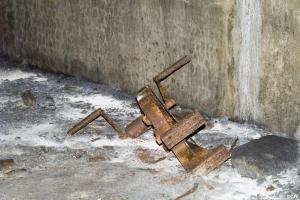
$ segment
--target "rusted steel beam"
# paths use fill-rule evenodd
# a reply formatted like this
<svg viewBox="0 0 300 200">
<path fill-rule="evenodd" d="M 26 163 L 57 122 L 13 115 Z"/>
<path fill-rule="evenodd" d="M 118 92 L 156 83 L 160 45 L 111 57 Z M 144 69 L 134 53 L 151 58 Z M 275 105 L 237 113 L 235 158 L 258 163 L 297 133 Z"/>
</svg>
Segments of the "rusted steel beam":
<svg viewBox="0 0 300 200">
<path fill-rule="evenodd" d="M 172 112 L 172 114 L 175 118 L 178 121 L 182 120 L 184 117 L 193 112 L 191 111 L 178 111 L 180 112 L 176 111 L 178 112 Z M 211 129 L 213 126 L 213 124 L 206 119 L 199 113 L 203 119 L 205 119 L 205 127 L 204 125 L 203 130 Z"/>
<path fill-rule="evenodd" d="M 179 143 L 171 149 L 186 171 L 187 171 L 192 173 L 199 170 L 202 174 L 206 174 L 218 167 L 223 163 L 229 158 L 230 158 L 230 154 L 228 150 L 223 146 L 225 145 L 219 145 L 217 148 L 213 149 L 207 149 L 189 142 L 185 141 Z"/>
<path fill-rule="evenodd" d="M 188 114 L 185 118 L 184 118 L 174 125 L 173 125 L 171 129 L 164 133 L 161 137 L 161 139 L 168 149 L 170 149 L 180 142 L 181 141 L 192 134 L 198 129 L 202 126 L 205 125 L 206 120 L 197 112 L 196 112 Z"/>
<path fill-rule="evenodd" d="M 141 110 L 143 113 L 151 123 L 154 129 L 154 133 L 156 138 L 156 143 L 161 144 L 162 143 L 161 138 L 161 134 L 169 130 L 171 126 L 175 123 L 175 120 L 172 115 L 170 115 L 156 96 L 150 86 L 147 86 L 139 92 L 137 96 L 137 100 Z"/>
<path fill-rule="evenodd" d="M 207 174 L 211 171 L 215 169 L 231 157 L 230 152 L 226 149 L 224 145 L 219 145 L 218 147 L 210 151 L 209 155 L 201 162 L 199 166 L 194 169 L 194 171 L 198 170 L 199 169 L 203 174 Z"/>
<path fill-rule="evenodd" d="M 125 133 L 128 137 L 132 138 L 136 138 L 140 136 L 144 133 L 151 128 L 151 127 L 145 124 L 144 121 L 145 120 L 144 117 L 146 116 L 142 115 L 140 116 L 127 125 L 125 129 Z"/>
</svg>

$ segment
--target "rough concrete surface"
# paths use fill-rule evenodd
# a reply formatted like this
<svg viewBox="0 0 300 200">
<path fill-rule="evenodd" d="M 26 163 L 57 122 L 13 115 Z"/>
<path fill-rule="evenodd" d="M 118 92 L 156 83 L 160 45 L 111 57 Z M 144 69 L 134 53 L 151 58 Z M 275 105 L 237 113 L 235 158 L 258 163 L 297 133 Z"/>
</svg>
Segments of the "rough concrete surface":
<svg viewBox="0 0 300 200">
<path fill-rule="evenodd" d="M 263 19 L 264 17 L 262 28 L 262 61 L 261 86 L 259 97 L 260 104 L 263 111 L 262 111 L 258 120 L 262 121 L 270 127 L 278 127 L 274 130 L 294 130 L 290 133 L 296 132 L 297 126 L 299 126 L 300 114 L 300 48 L 298 44 L 300 41 L 300 6 L 299 1 L 295 0 L 282 1 L 278 0 L 270 1 L 262 1 Z"/>
<path fill-rule="evenodd" d="M 114 86 L 133 93 L 150 81 L 164 67 L 187 53 L 192 57 L 192 63 L 168 81 L 170 95 L 183 105 L 198 109 L 213 116 L 228 116 L 235 119 L 253 122 L 275 132 L 293 135 L 300 122 L 300 70 L 299 23 L 300 8 L 297 0 L 276 1 L 252 0 L 132 0 L 75 0 L 46 0 L 42 1 L 30 0 L 1 0 L 0 5 L 0 54 L 4 54 L 18 60 L 24 60 L 40 67 L 82 77 Z"/>
<path fill-rule="evenodd" d="M 263 178 L 269 175 L 275 175 L 286 169 L 295 165 L 299 157 L 298 142 L 294 140 L 282 137 L 272 135 L 268 135 L 245 144 L 238 147 L 233 150 L 231 159 L 233 167 L 237 168 L 238 172 L 244 176 L 252 178 Z"/>
<path fill-rule="evenodd" d="M 47 199 L 93 199 L 97 200 L 118 199 L 175 199 L 185 194 L 181 199 L 221 199 L 225 200 L 256 199 L 298 199 L 300 195 L 299 186 L 300 180 L 299 173 L 300 169 L 293 168 L 276 175 L 257 180 L 243 177 L 237 173 L 236 169 L 232 168 L 230 159 L 221 167 L 204 177 L 197 174 L 187 175 L 177 160 L 172 154 L 168 154 L 160 147 L 155 142 L 151 131 L 137 139 L 119 140 L 113 130 L 101 118 L 93 123 L 76 135 L 69 137 L 65 134 L 69 128 L 89 113 L 95 109 L 101 107 L 117 121 L 122 127 L 139 114 L 133 96 L 101 84 L 92 83 L 61 74 L 46 73 L 30 68 L 0 59 L 0 159 L 14 159 L 14 164 L 11 169 L 4 171 L 0 170 L 0 200 Z M 223 142 L 228 149 L 236 137 L 240 137 L 239 144 L 243 144 L 251 140 L 256 139 L 269 133 L 253 126 L 245 125 L 232 122 L 225 118 L 212 119 L 214 123 L 214 128 L 202 132 L 194 136 L 194 141 L 206 147 L 213 147 Z M 25 106 L 21 96 L 25 90 L 31 90 L 32 95 L 36 97 L 36 103 L 32 106 Z"/>
</svg>

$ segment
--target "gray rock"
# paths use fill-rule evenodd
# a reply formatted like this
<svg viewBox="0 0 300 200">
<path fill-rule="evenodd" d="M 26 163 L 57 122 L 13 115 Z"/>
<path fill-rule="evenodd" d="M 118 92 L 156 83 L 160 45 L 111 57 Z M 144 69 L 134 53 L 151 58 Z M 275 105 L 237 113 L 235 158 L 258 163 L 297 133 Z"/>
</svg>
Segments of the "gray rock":
<svg viewBox="0 0 300 200">
<path fill-rule="evenodd" d="M 246 176 L 252 178 L 261 178 L 270 175 L 275 175 L 287 168 L 292 166 L 298 159 L 299 154 L 298 149 L 298 144 L 296 140 L 286 138 L 272 135 L 268 135 L 240 146 L 233 150 L 231 160 L 233 165 L 238 171 L 241 175 Z"/>
<path fill-rule="evenodd" d="M 36 97 L 32 94 L 31 90 L 26 90 L 23 94 L 22 92 L 21 98 L 22 96 L 23 103 L 27 106 L 34 106 L 36 103 Z"/>
</svg>

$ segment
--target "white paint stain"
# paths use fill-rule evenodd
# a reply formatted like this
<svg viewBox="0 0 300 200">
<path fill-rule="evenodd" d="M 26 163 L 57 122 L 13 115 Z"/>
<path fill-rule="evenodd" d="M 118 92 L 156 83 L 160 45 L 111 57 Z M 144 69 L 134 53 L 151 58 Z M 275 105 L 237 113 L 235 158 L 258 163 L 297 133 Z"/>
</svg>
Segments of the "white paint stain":
<svg viewBox="0 0 300 200">
<path fill-rule="evenodd" d="M 260 0 L 239 0 L 239 9 L 241 36 L 240 50 L 239 61 L 239 79 L 240 113 L 240 117 L 245 120 L 254 120 L 257 116 L 259 110 L 258 99 L 259 92 L 260 86 L 260 70 L 261 64 L 260 60 L 261 56 L 261 27 L 262 23 L 261 12 L 261 4 Z"/>
</svg>

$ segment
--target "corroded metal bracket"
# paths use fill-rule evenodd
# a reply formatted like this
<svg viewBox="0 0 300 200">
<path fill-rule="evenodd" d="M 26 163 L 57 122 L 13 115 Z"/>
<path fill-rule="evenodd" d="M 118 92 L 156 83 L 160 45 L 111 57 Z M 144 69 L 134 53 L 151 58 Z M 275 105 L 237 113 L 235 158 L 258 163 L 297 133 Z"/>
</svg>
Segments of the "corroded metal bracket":
<svg viewBox="0 0 300 200">
<path fill-rule="evenodd" d="M 72 135 L 80 130 L 96 119 L 101 116 L 112 126 L 117 133 L 119 137 L 123 139 L 128 137 L 133 138 L 139 137 L 141 135 L 151 128 L 154 130 L 155 139 L 158 144 L 163 146 L 166 151 L 172 151 L 186 171 L 191 171 L 197 169 L 201 169 L 202 172 L 207 173 L 219 166 L 230 157 L 229 151 L 222 145 L 221 145 L 214 149 L 207 149 L 192 143 L 188 141 L 191 136 L 207 126 L 207 122 L 199 112 L 193 112 L 181 117 L 177 117 L 168 111 L 176 104 L 174 100 L 166 98 L 161 82 L 188 63 L 190 62 L 190 58 L 186 56 L 167 68 L 156 76 L 153 79 L 157 86 L 162 99 L 162 101 L 157 97 L 150 86 L 147 86 L 138 92 L 136 99 L 142 114 L 129 124 L 126 127 L 124 132 L 102 109 L 98 109 L 89 115 L 79 123 L 69 130 L 68 134 Z"/>
<path fill-rule="evenodd" d="M 229 158 L 230 154 L 222 144 L 215 149 L 207 149 L 189 142 L 188 139 L 198 130 L 205 128 L 206 121 L 199 112 L 194 112 L 187 115 L 183 118 L 179 120 L 174 117 L 164 106 L 159 100 L 149 86 L 147 86 L 138 93 L 137 98 L 141 111 L 145 116 L 149 124 L 153 127 L 156 140 L 157 143 L 161 145 L 166 149 L 173 152 L 187 172 L 199 168 L 206 173 L 217 167 Z"/>
</svg>

